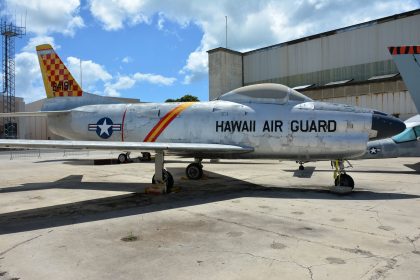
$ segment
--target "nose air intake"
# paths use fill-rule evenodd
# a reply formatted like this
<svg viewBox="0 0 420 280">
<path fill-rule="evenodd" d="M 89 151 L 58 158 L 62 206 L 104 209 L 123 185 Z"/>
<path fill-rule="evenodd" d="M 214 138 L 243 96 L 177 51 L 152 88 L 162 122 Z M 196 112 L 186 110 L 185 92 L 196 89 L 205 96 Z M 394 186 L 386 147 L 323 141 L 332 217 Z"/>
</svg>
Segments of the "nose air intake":
<svg viewBox="0 0 420 280">
<path fill-rule="evenodd" d="M 371 138 L 370 139 L 370 140 L 374 140 L 388 138 L 395 135 L 400 133 L 405 130 L 406 127 L 403 121 L 399 120 L 399 119 L 389 115 L 379 112 L 375 112 L 372 116 L 372 130 L 376 131 L 377 133 L 375 137 Z"/>
</svg>

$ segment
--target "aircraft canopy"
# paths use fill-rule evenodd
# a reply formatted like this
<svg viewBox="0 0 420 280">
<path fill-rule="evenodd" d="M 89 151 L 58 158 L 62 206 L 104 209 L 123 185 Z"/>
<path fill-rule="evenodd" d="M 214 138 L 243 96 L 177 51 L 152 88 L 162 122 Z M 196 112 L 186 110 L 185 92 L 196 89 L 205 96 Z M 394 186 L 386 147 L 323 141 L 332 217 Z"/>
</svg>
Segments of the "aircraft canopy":
<svg viewBox="0 0 420 280">
<path fill-rule="evenodd" d="M 222 100 L 235 102 L 258 103 L 269 103 L 284 104 L 288 102 L 288 100 L 302 102 L 311 101 L 313 100 L 300 93 L 286 86 L 280 84 L 268 83 L 258 84 L 241 87 L 224 94 L 217 99 Z"/>
</svg>

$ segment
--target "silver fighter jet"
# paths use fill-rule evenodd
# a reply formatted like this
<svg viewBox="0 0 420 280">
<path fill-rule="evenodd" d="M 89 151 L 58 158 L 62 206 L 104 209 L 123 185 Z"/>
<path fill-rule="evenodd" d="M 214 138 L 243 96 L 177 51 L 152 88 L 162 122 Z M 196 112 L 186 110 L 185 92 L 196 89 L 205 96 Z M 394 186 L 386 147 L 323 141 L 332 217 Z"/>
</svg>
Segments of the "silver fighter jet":
<svg viewBox="0 0 420 280">
<path fill-rule="evenodd" d="M 169 192 L 174 183 L 172 175 L 164 169 L 164 154 L 173 153 L 196 158 L 186 169 L 186 176 L 191 179 L 200 179 L 203 173 L 202 158 L 262 158 L 296 160 L 300 161 L 333 160 L 336 169 L 334 173 L 335 191 L 348 192 L 354 188 L 354 180 L 345 172 L 342 161 L 364 155 L 368 140 L 388 138 L 405 130 L 405 124 L 396 118 L 374 110 L 345 105 L 314 101 L 298 92 L 281 84 L 261 84 L 242 87 L 229 92 L 210 102 L 122 104 L 106 104 L 110 101 L 103 97 L 97 97 L 84 93 L 50 45 L 43 45 L 36 47 L 48 99 L 41 112 L 26 112 L 1 115 L 5 117 L 37 116 L 43 115 L 48 117 L 49 128 L 56 134 L 69 139 L 61 141 L 43 140 L 0 140 L 0 147 L 15 148 L 50 148 L 99 149 L 129 151 L 155 151 L 155 173 L 151 182 L 163 184 Z"/>
</svg>

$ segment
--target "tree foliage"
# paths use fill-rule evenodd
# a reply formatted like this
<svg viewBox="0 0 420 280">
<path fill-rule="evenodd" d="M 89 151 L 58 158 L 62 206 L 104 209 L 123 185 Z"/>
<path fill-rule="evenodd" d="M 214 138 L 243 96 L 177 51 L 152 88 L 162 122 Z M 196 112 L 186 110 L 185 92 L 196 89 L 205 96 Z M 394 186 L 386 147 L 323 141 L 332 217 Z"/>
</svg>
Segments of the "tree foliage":
<svg viewBox="0 0 420 280">
<path fill-rule="evenodd" d="M 174 99 L 168 99 L 164 102 L 197 102 L 199 101 L 198 97 L 188 94 L 181 97 L 182 98 Z"/>
</svg>

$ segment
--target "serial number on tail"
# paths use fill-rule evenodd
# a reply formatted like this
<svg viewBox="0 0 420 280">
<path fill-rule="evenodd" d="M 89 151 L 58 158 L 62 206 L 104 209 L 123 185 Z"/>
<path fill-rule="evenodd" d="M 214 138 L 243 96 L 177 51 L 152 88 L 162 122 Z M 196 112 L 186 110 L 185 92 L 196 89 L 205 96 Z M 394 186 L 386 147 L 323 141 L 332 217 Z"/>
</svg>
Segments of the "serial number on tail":
<svg viewBox="0 0 420 280">
<path fill-rule="evenodd" d="M 68 91 L 72 89 L 73 81 L 69 80 L 71 81 L 63 81 L 55 82 L 51 82 L 51 86 L 54 92 L 56 91 L 65 90 L 63 91 Z"/>
</svg>

